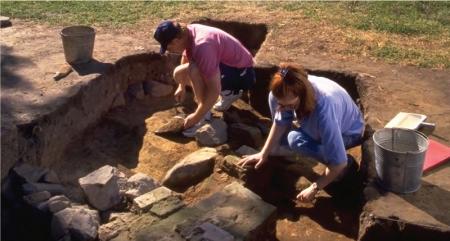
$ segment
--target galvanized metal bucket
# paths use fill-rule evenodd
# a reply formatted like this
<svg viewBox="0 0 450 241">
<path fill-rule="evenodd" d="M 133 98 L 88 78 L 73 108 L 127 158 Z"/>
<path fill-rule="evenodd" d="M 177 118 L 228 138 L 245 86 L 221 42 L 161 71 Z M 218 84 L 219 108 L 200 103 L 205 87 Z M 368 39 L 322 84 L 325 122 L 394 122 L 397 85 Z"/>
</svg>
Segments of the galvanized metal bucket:
<svg viewBox="0 0 450 241">
<path fill-rule="evenodd" d="M 92 27 L 86 26 L 71 26 L 63 29 L 60 34 L 61 35 L 66 61 L 70 64 L 79 64 L 89 62 L 92 58 L 93 51 L 94 47 L 95 35 L 95 31 Z"/>
<path fill-rule="evenodd" d="M 396 193 L 409 193 L 417 191 L 420 187 L 423 167 L 425 156 L 428 146 L 428 137 L 417 131 L 408 129 L 392 128 L 385 128 L 375 132 L 373 138 L 375 145 L 375 157 L 376 169 L 379 180 L 383 188 Z"/>
</svg>

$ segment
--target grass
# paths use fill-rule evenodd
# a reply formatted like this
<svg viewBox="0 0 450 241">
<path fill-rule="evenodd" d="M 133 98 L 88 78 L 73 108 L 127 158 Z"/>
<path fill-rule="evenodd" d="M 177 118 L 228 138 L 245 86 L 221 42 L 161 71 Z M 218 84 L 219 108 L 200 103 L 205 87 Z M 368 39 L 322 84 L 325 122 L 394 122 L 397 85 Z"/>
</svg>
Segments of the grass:
<svg viewBox="0 0 450 241">
<path fill-rule="evenodd" d="M 278 5 L 278 7 L 288 11 L 300 11 L 306 16 L 316 19 L 326 20 L 326 21 L 346 27 L 350 27 L 363 30 L 372 30 L 391 33 L 412 35 L 429 34 L 439 34 L 450 30 L 450 2 L 360 2 L 354 1 L 352 2 L 295 2 Z M 272 4 L 271 7 L 277 7 Z"/>
<path fill-rule="evenodd" d="M 433 67 L 439 65 L 443 65 L 442 68 L 450 68 L 450 61 L 447 54 L 447 56 L 440 54 L 436 54 L 430 55 L 425 52 L 418 50 L 412 49 L 408 49 L 397 47 L 393 45 L 388 45 L 377 48 L 375 48 L 373 52 L 375 55 L 381 59 L 384 59 L 391 63 L 397 63 L 400 61 L 408 60 L 412 65 L 416 65 L 422 67 Z"/>
<path fill-rule="evenodd" d="M 321 22 L 352 32 L 351 37 L 345 39 L 346 45 L 345 49 L 339 52 L 347 55 L 358 56 L 362 55 L 391 62 L 411 64 L 423 67 L 450 68 L 450 2 L 363 2 L 354 1 L 350 2 L 268 2 L 238 3 L 271 14 L 276 14 L 282 18 L 284 13 L 288 16 L 300 16 L 312 21 Z M 47 23 L 51 25 L 62 26 L 78 24 L 118 28 L 132 25 L 146 19 L 158 19 L 175 18 L 183 14 L 192 14 L 192 16 L 215 16 L 227 10 L 227 6 L 236 5 L 236 3 L 204 2 L 181 2 L 177 1 L 155 2 L 144 2 L 140 1 L 126 2 L 98 1 L 94 2 L 78 1 L 54 2 L 13 2 L 0 0 L 1 8 L 1 15 Z M 367 33 L 375 36 L 376 40 L 369 41 L 362 36 Z M 389 42 L 381 45 L 377 42 Z M 423 45 L 424 41 L 431 44 Z"/>
<path fill-rule="evenodd" d="M 74 25 L 79 24 L 118 27 L 134 24 L 141 20 L 149 17 L 166 18 L 171 18 L 184 8 L 194 8 L 201 3 L 195 2 L 186 3 L 173 1 L 169 2 L 125 2 L 103 1 L 90 2 L 82 1 L 50 2 L 38 2 L 34 1 L 28 2 L 9 2 L 1 1 L 1 14 L 15 18 L 27 19 L 36 21 L 45 22 L 51 25 Z"/>
<path fill-rule="evenodd" d="M 357 35 L 346 40 L 351 44 L 349 48 L 342 52 L 352 55 L 361 55 L 366 53 L 370 56 L 392 63 L 403 63 L 425 67 L 450 68 L 450 2 L 354 2 L 294 2 L 276 6 L 290 12 L 299 12 L 310 19 L 318 21 L 323 21 L 344 28 L 376 33 L 380 36 L 385 35 L 389 39 L 394 36 L 402 39 L 409 38 L 409 42 L 392 41 L 387 45 L 380 46 L 375 42 L 366 41 Z M 441 50 L 432 51 L 424 47 L 412 48 L 404 45 L 413 43 L 414 39 L 424 39 L 429 42 L 441 42 L 440 46 Z M 385 41 L 380 37 L 378 41 Z"/>
</svg>

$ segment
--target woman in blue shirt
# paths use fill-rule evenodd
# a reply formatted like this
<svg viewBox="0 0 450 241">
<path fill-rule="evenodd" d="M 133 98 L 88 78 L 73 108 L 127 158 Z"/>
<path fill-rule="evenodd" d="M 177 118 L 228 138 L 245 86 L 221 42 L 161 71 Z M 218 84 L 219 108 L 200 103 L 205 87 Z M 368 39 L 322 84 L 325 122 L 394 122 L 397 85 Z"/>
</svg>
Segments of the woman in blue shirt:
<svg viewBox="0 0 450 241">
<path fill-rule="evenodd" d="M 241 165 L 255 165 L 256 169 L 268 161 L 268 155 L 284 146 L 295 152 L 303 155 L 312 156 L 327 166 L 325 173 L 316 181 L 297 195 L 297 199 L 304 202 L 309 202 L 313 200 L 318 190 L 322 189 L 336 179 L 345 169 L 347 162 L 346 148 L 357 145 L 361 140 L 364 127 L 364 122 L 361 112 L 349 95 L 343 88 L 333 81 L 323 77 L 309 75 L 301 66 L 289 63 L 280 63 L 280 69 L 273 77 L 270 88 L 269 101 L 273 122 L 269 135 L 261 152 L 246 157 L 239 161 Z M 300 127 L 292 129 L 293 120 L 298 120 Z"/>
</svg>

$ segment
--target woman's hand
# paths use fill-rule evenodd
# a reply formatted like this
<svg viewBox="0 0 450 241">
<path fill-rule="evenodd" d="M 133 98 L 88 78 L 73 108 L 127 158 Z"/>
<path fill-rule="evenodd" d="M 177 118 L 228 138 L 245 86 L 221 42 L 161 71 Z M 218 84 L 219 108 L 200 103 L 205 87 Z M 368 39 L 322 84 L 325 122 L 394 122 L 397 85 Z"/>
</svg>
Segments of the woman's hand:
<svg viewBox="0 0 450 241">
<path fill-rule="evenodd" d="M 186 92 L 184 87 L 180 85 L 178 85 L 178 87 L 175 92 L 174 95 L 176 102 L 180 103 L 184 101 L 185 97 L 185 94 Z"/>
<path fill-rule="evenodd" d="M 316 183 L 313 183 L 307 188 L 301 191 L 300 194 L 298 194 L 296 198 L 300 201 L 303 202 L 311 202 L 314 200 L 317 193 L 319 189 Z"/>
<path fill-rule="evenodd" d="M 267 156 L 265 155 L 261 152 L 259 152 L 259 153 L 247 156 L 246 156 L 238 162 L 238 166 L 239 165 L 243 167 L 246 165 L 251 165 L 255 167 L 257 169 L 261 167 L 267 160 Z"/>
</svg>

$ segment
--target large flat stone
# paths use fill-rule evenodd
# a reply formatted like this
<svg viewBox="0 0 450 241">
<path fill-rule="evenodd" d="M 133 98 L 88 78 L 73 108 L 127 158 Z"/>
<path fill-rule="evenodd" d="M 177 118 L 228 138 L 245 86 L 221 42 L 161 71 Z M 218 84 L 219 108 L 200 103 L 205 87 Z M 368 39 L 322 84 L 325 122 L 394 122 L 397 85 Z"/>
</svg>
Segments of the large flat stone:
<svg viewBox="0 0 450 241">
<path fill-rule="evenodd" d="M 149 192 L 134 199 L 133 202 L 136 208 L 141 211 L 146 211 L 152 207 L 152 205 L 171 196 L 175 196 L 175 193 L 169 189 L 165 187 L 159 187 Z"/>
<path fill-rule="evenodd" d="M 131 213 L 114 213 L 114 218 L 107 223 L 101 225 L 98 230 L 98 239 L 101 241 L 108 241 L 120 236 L 121 232 L 122 234 L 124 230 L 127 230 L 138 222 L 142 221 L 143 217 L 140 215 L 135 214 Z M 157 219 L 156 217 L 155 220 Z"/>
<path fill-rule="evenodd" d="M 275 238 L 276 207 L 263 201 L 260 197 L 241 185 L 235 182 L 227 186 L 221 191 L 215 193 L 208 198 L 201 201 L 192 207 L 186 207 L 155 224 L 144 227 L 137 232 L 136 236 L 138 241 L 144 240 L 148 241 L 161 239 L 176 240 L 184 240 L 195 227 L 199 227 L 206 223 L 210 223 L 215 227 L 208 234 L 214 231 L 228 238 L 225 232 L 232 236 L 236 240 L 249 240 L 253 241 L 262 240 L 270 240 Z M 219 229 L 224 231 L 223 233 Z"/>
<path fill-rule="evenodd" d="M 361 224 L 359 234 L 359 240 L 396 240 L 400 239 L 405 240 L 449 240 L 450 234 L 450 165 L 447 165 L 434 172 L 422 178 L 422 186 L 417 192 L 409 194 L 397 194 L 385 191 L 379 187 L 376 182 L 375 161 L 373 150 L 373 141 L 370 140 L 363 144 L 363 164 L 369 183 L 364 190 L 364 196 L 366 200 L 360 219 Z"/>
<path fill-rule="evenodd" d="M 225 187 L 223 191 L 214 194 L 208 198 L 200 202 L 195 206 L 206 213 L 204 217 L 206 219 L 216 220 L 214 224 L 233 235 L 236 239 L 251 240 L 260 240 L 263 238 L 275 237 L 276 207 L 265 202 L 257 195 L 237 182 L 235 182 Z"/>
<path fill-rule="evenodd" d="M 161 218 L 164 218 L 180 209 L 186 205 L 184 204 L 179 196 L 169 196 L 169 197 L 156 203 L 151 207 L 150 212 Z"/>
</svg>

